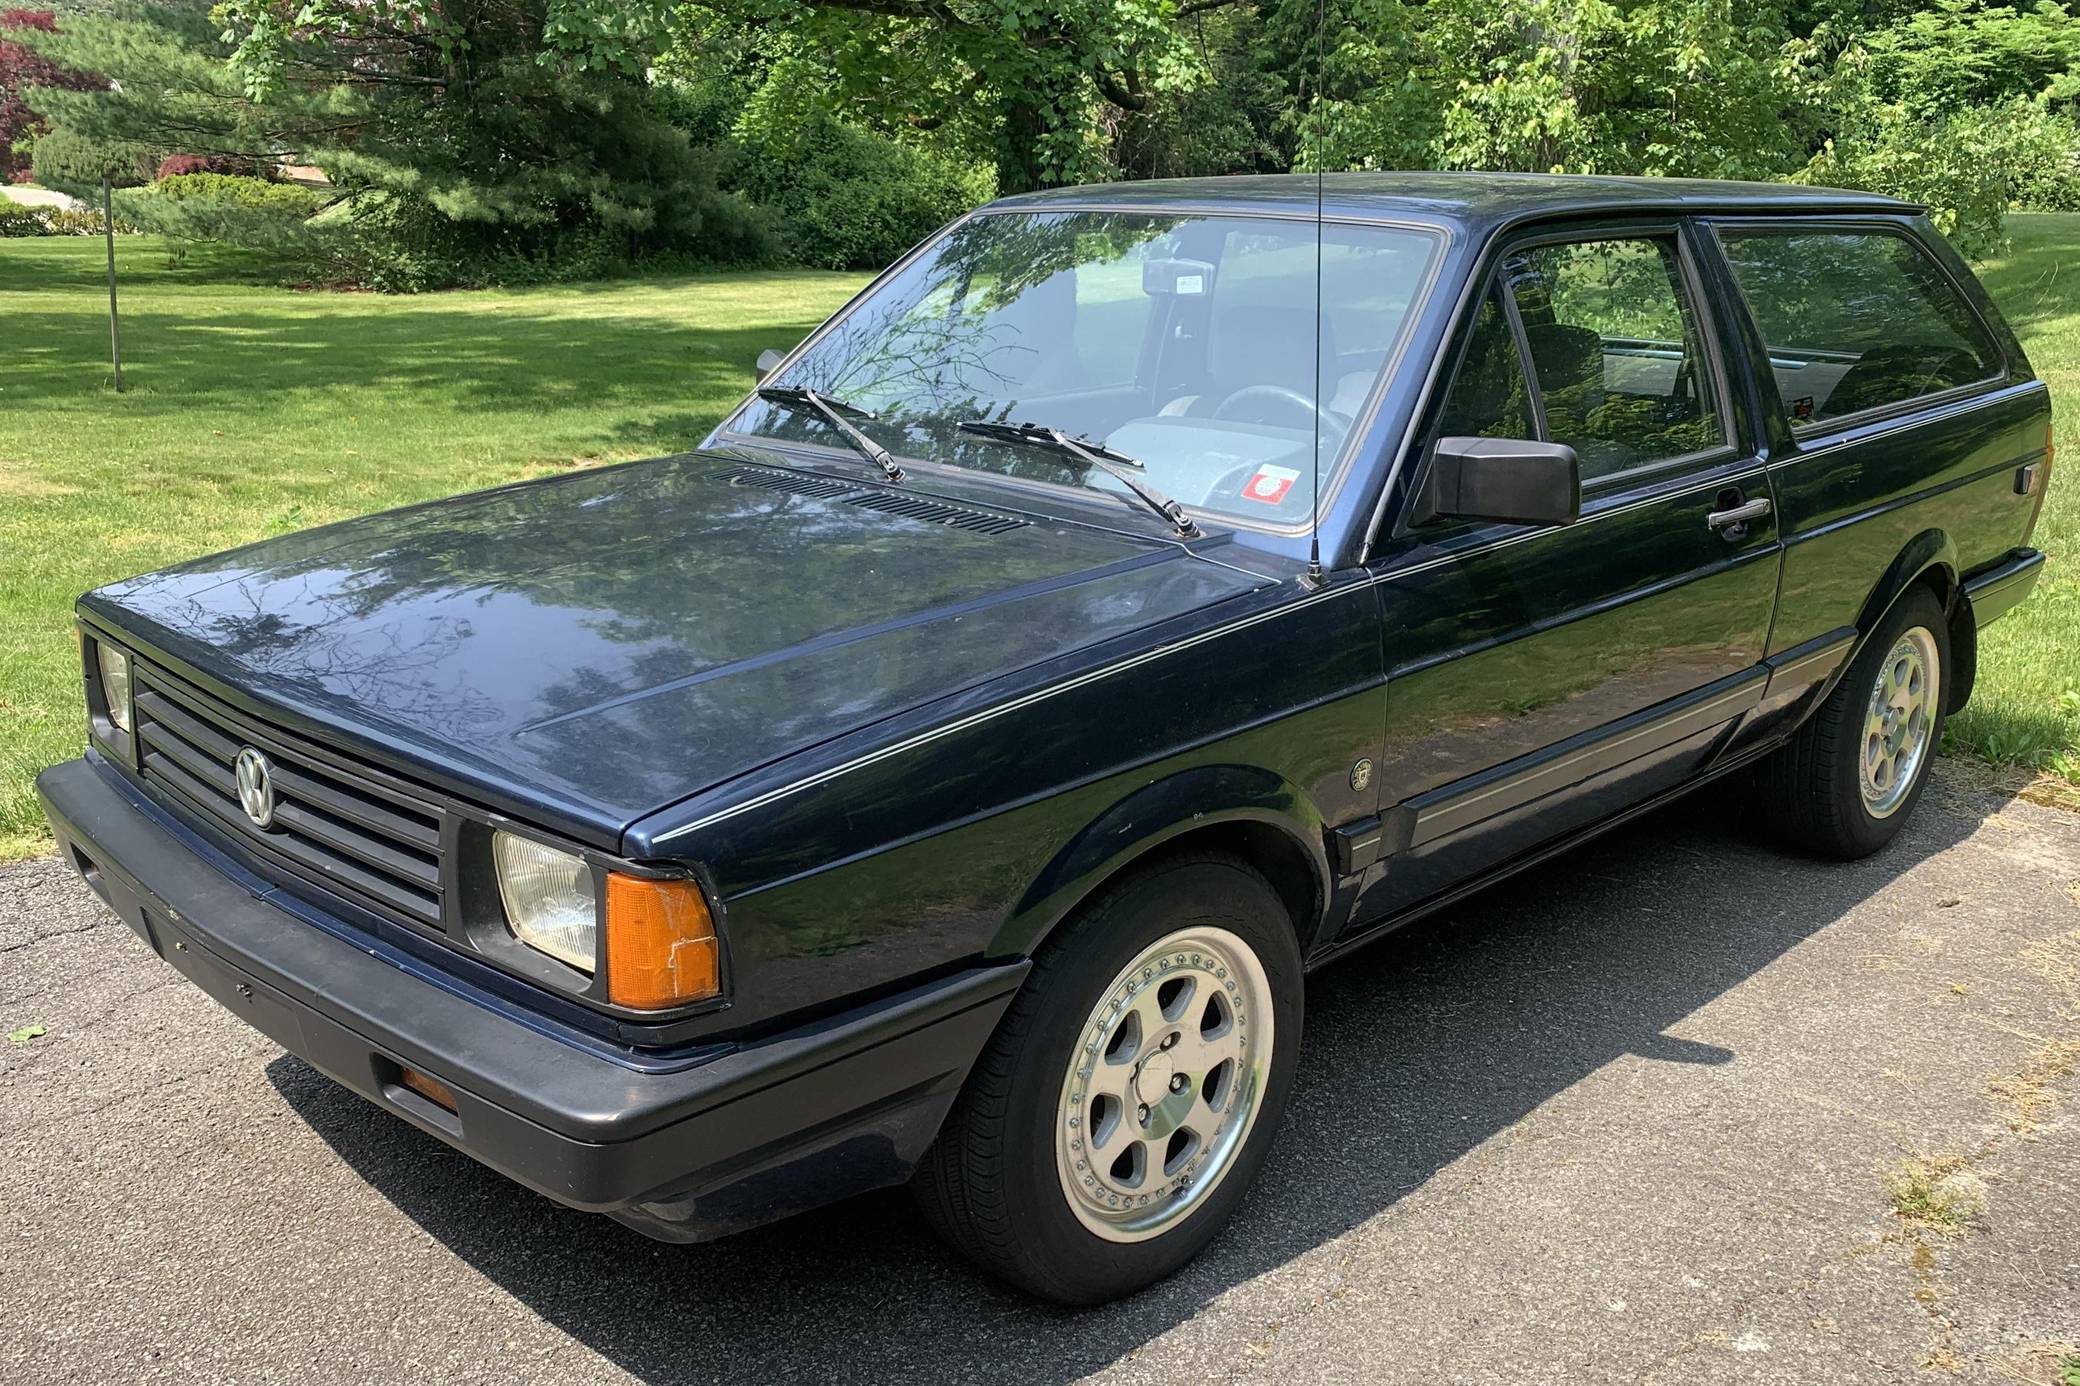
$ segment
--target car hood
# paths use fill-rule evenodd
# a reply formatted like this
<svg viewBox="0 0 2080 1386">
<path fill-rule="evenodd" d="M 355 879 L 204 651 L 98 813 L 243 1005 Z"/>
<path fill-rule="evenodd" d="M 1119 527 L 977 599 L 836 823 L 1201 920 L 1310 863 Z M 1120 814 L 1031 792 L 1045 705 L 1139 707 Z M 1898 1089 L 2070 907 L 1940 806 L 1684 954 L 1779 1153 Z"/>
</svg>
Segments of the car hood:
<svg viewBox="0 0 2080 1386">
<path fill-rule="evenodd" d="M 986 513 L 907 488 L 886 489 L 752 464 L 735 454 L 699 453 L 559 477 L 373 516 L 257 544 L 102 589 L 83 600 L 85 610 L 291 724 L 364 745 L 489 802 L 597 837 L 738 774 L 987 679 L 1244 592 L 1264 581 L 1161 542 L 1010 511 Z"/>
</svg>

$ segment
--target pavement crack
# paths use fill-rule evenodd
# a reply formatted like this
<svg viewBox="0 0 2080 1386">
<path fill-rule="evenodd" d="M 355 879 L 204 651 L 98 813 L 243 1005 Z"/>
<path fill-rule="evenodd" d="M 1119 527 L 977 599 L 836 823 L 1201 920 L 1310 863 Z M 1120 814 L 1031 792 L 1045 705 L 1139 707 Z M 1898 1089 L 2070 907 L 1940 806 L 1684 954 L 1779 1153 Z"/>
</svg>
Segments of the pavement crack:
<svg viewBox="0 0 2080 1386">
<path fill-rule="evenodd" d="M 94 920 L 72 928 L 57 929 L 34 934 L 18 943 L 0 945 L 0 955 L 15 953 L 53 939 L 90 932 L 102 927 L 104 921 Z"/>
<path fill-rule="evenodd" d="M 242 1055 L 196 1068 L 188 1069 L 156 1082 L 125 1089 L 90 1105 L 15 1127 L 7 1133 L 7 1140 L 0 1143 L 0 1152 L 5 1152 L 9 1143 L 40 1131 L 72 1125 L 123 1105 L 187 1083 L 195 1077 L 213 1073 L 230 1066 L 248 1063 Z"/>
</svg>

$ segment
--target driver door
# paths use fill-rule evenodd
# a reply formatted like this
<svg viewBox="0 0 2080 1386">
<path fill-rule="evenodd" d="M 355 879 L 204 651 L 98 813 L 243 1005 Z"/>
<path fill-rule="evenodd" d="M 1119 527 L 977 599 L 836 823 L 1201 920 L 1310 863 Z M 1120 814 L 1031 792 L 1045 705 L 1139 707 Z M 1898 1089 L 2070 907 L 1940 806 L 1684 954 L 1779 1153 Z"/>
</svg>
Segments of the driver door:
<svg viewBox="0 0 2080 1386">
<path fill-rule="evenodd" d="M 1444 517 L 1397 532 L 1370 565 L 1379 585 L 1388 669 L 1388 728 L 1381 775 L 1387 857 L 1366 881 L 1359 920 L 1414 906 L 1683 781 L 1713 757 L 1760 696 L 1780 550 L 1749 411 L 1736 407 L 1721 362 L 1731 353 L 1728 306 L 1708 292 L 1691 229 L 1669 223 L 1520 238 L 1503 248 L 1461 328 L 1450 385 L 1430 413 L 1418 467 L 1438 436 L 1519 437 L 1570 444 L 1583 462 L 1582 508 L 1576 523 L 1541 528 Z"/>
</svg>

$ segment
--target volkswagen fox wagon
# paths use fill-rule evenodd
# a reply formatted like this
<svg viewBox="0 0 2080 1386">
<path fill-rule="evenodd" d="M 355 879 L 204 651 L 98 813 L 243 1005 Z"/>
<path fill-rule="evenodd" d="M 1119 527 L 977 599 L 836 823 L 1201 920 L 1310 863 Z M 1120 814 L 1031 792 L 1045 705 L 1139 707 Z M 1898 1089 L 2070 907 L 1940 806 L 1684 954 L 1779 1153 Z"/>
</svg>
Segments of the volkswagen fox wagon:
<svg viewBox="0 0 2080 1386">
<path fill-rule="evenodd" d="M 1295 1078 L 1309 969 L 1675 795 L 1716 779 L 1798 850 L 1850 858 L 1882 848 L 1916 807 L 1947 717 L 1971 696 L 1979 630 L 2028 594 L 2044 558 L 2028 546 L 2052 468 L 2047 393 L 1984 291 L 1915 206 L 1829 189 L 1615 178 L 1355 174 L 1142 183 L 1014 196 L 962 218 L 910 253 L 783 359 L 695 452 L 501 488 L 274 539 L 89 592 L 77 605 L 89 746 L 38 782 L 64 857 L 164 960 L 276 1042 L 372 1102 L 542 1194 L 669 1241 L 709 1239 L 869 1188 L 910 1182 L 928 1219 L 975 1262 L 1042 1297 L 1090 1303 L 1174 1271 L 1214 1236 L 1263 1166 Z"/>
</svg>

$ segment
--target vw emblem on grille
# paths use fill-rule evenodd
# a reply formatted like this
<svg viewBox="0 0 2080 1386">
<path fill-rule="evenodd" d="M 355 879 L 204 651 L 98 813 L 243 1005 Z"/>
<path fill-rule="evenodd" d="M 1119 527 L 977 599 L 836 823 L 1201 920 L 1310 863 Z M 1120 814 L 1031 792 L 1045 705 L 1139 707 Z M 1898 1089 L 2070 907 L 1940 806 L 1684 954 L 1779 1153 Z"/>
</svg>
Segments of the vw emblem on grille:
<svg viewBox="0 0 2080 1386">
<path fill-rule="evenodd" d="M 240 750 L 235 763 L 238 794 L 244 813 L 256 827 L 264 829 L 271 825 L 275 803 L 270 764 L 264 754 L 248 745 Z"/>
</svg>

